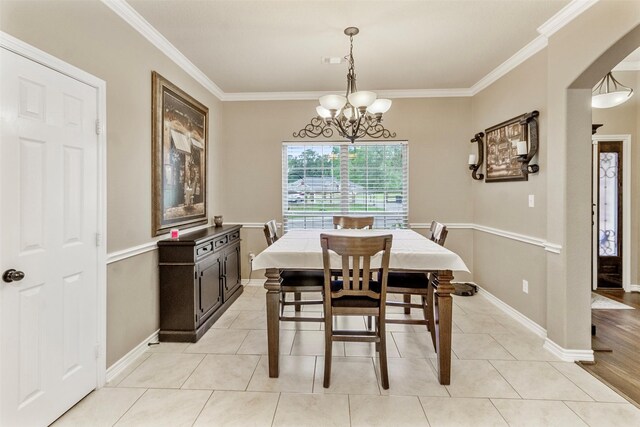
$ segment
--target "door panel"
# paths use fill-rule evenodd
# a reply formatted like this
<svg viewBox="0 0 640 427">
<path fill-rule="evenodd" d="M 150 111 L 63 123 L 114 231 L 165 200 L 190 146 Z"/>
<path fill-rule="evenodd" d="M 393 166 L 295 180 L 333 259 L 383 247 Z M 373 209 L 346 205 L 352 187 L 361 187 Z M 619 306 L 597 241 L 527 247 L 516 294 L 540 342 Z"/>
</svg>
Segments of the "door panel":
<svg viewBox="0 0 640 427">
<path fill-rule="evenodd" d="M 23 280 L 10 283 L 0 281 L 0 426 L 48 425 L 93 389 L 96 385 L 97 303 L 97 251 L 95 240 L 97 229 L 97 136 L 95 132 L 97 113 L 97 94 L 96 89 L 4 49 L 0 49 L 0 83 L 2 108 L 0 142 L 0 227 L 2 237 L 0 244 L 0 273 L 8 269 L 24 271 Z"/>
<path fill-rule="evenodd" d="M 222 261 L 221 254 L 217 253 L 209 256 L 206 261 L 202 262 L 202 266 L 200 270 L 198 287 L 199 293 L 199 307 L 200 309 L 199 324 L 201 324 L 222 304 L 222 300 L 220 290 L 221 286 L 222 266 Z"/>
<path fill-rule="evenodd" d="M 225 268 L 224 297 L 225 302 L 233 292 L 241 285 L 240 260 L 240 247 L 238 243 L 225 251 L 225 263 L 224 261 Z"/>
<path fill-rule="evenodd" d="M 598 159 L 599 166 L 597 200 L 598 247 L 597 266 L 598 287 L 622 288 L 622 231 L 623 195 L 622 164 L 622 141 L 599 141 L 598 146 Z"/>
</svg>

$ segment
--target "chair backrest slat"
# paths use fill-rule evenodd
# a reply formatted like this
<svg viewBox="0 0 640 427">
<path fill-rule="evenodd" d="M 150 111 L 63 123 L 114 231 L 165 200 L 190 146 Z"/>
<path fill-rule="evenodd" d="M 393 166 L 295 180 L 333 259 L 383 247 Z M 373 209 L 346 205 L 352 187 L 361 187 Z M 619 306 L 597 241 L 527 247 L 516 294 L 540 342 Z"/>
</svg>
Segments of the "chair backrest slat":
<svg viewBox="0 0 640 427">
<path fill-rule="evenodd" d="M 347 216 L 334 216 L 333 219 L 334 228 L 337 229 L 339 228 L 344 229 L 361 229 L 366 228 L 373 229 L 374 217 L 372 216 L 363 217 Z"/>
<path fill-rule="evenodd" d="M 435 221 L 433 221 L 431 225 L 431 235 L 429 239 L 442 246 L 444 245 L 448 232 L 446 225 Z"/>
<path fill-rule="evenodd" d="M 272 245 L 274 242 L 278 240 L 277 231 L 276 233 L 277 228 L 276 221 L 274 220 L 270 220 L 264 224 L 264 229 L 263 229 L 267 243 L 268 246 Z"/>
</svg>

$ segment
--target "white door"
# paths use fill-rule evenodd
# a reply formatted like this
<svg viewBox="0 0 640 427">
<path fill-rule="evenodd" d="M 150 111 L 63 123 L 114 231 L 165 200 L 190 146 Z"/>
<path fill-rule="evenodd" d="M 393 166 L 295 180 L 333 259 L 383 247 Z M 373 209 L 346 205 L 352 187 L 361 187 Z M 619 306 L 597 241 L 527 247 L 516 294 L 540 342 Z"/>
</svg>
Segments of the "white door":
<svg viewBox="0 0 640 427">
<path fill-rule="evenodd" d="M 0 52 L 0 241 L 0 311 L 0 426 L 42 426 L 50 423 L 96 387 L 97 305 L 97 137 L 96 133 L 97 101 L 96 89 L 2 48 Z M 13 275 L 5 273 L 11 269 L 17 270 Z"/>
</svg>

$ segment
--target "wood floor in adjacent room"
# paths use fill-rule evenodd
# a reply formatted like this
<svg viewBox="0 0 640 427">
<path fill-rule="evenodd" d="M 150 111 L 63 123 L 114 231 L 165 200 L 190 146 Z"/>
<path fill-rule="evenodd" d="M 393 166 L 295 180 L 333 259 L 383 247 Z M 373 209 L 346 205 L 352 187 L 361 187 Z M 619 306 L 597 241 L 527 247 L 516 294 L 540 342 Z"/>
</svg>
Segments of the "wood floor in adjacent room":
<svg viewBox="0 0 640 427">
<path fill-rule="evenodd" d="M 621 290 L 610 290 L 604 291 L 598 290 L 597 293 L 635 308 L 635 310 L 616 310 L 600 309 L 592 310 L 592 322 L 596 327 L 596 336 L 592 337 L 593 350 L 612 350 L 610 351 L 595 351 L 595 364 L 590 365 L 584 364 L 583 368 L 600 378 L 635 402 L 640 408 L 640 293 L 636 292 L 626 293 Z"/>
</svg>

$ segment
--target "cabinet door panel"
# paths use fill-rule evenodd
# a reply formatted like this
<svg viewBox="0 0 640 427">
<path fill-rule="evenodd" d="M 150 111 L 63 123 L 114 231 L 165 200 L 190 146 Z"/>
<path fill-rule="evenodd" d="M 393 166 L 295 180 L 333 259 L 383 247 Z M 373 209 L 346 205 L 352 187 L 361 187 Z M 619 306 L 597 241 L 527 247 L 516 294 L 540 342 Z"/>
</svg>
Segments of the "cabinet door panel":
<svg viewBox="0 0 640 427">
<path fill-rule="evenodd" d="M 222 297 L 220 292 L 221 288 L 222 266 L 222 259 L 220 254 L 215 254 L 210 256 L 200 264 L 200 271 L 198 281 L 198 288 L 199 310 L 198 323 L 200 324 L 210 316 L 222 303 Z"/>
<path fill-rule="evenodd" d="M 240 260 L 240 245 L 237 244 L 224 251 L 224 273 L 225 277 L 224 286 L 224 296 L 225 300 L 241 285 Z"/>
</svg>

